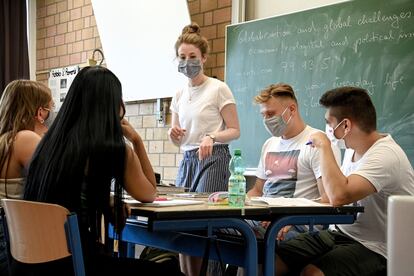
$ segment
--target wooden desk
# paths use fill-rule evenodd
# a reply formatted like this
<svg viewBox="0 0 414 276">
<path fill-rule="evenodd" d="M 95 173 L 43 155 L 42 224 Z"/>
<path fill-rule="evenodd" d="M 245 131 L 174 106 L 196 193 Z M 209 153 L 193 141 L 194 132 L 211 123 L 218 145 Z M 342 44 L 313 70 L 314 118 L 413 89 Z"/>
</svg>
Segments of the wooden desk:
<svg viewBox="0 0 414 276">
<path fill-rule="evenodd" d="M 334 223 L 343 224 L 353 223 L 357 213 L 363 211 L 363 207 L 333 207 L 329 206 L 319 207 L 267 207 L 247 206 L 243 208 L 233 208 L 226 206 L 210 206 L 205 203 L 198 205 L 179 206 L 171 207 L 130 207 L 132 218 L 128 220 L 122 235 L 122 240 L 131 243 L 136 243 L 160 248 L 190 255 L 202 257 L 208 242 L 213 238 L 217 243 L 219 252 L 212 246 L 209 258 L 218 260 L 221 255 L 223 262 L 244 267 L 247 275 L 257 275 L 258 253 L 257 241 L 254 232 L 244 219 L 267 220 L 272 222 L 265 235 L 264 262 L 264 275 L 273 275 L 275 250 L 276 244 L 275 240 L 278 232 L 283 226 L 291 224 L 330 224 Z M 217 238 L 213 230 L 221 228 L 235 228 L 240 232 L 244 239 L 243 243 Z M 137 221 L 136 216 L 149 218 L 147 222 Z M 190 231 L 199 231 L 194 234 Z M 133 256 L 130 251 L 129 256 Z"/>
</svg>

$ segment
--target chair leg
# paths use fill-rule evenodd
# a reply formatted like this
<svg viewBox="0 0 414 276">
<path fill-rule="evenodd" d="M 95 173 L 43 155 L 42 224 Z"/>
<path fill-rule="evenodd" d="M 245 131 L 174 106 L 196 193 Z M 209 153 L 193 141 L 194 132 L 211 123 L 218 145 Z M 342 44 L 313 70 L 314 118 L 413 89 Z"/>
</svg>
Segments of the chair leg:
<svg viewBox="0 0 414 276">
<path fill-rule="evenodd" d="M 70 214 L 67 218 L 65 225 L 65 229 L 67 237 L 68 243 L 68 247 L 71 251 L 73 264 L 74 268 L 75 276 L 85 276 L 85 269 L 80 235 L 79 231 L 78 222 L 76 214 Z"/>
</svg>

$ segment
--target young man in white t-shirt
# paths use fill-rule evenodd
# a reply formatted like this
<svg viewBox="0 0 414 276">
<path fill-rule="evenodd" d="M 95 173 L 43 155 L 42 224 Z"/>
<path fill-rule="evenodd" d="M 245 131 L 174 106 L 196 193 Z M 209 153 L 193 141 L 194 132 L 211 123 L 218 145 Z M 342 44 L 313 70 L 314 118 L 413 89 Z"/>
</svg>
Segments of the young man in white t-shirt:
<svg viewBox="0 0 414 276">
<path fill-rule="evenodd" d="M 320 104 L 327 108 L 325 118 L 329 128 L 328 137 L 322 133 L 315 133 L 310 136 L 312 146 L 319 149 L 324 190 L 331 204 L 337 206 L 358 202 L 357 203 L 365 207 L 364 213 L 359 214 L 354 224 L 350 225 L 337 225 L 335 229 L 322 231 L 317 235 L 311 235 L 303 234 L 279 246 L 276 262 L 277 275 L 283 275 L 291 272 L 303 275 L 336 275 L 339 271 L 345 275 L 386 275 L 386 247 L 387 207 L 388 197 L 392 195 L 414 195 L 414 176 L 413 169 L 405 153 L 389 134 L 378 133 L 376 129 L 376 115 L 375 108 L 368 94 L 364 89 L 352 87 L 340 87 L 327 92 L 320 98 Z M 343 140 L 347 148 L 341 170 L 336 163 L 330 146 L 331 141 Z"/>
<path fill-rule="evenodd" d="M 255 102 L 259 104 L 265 127 L 272 136 L 263 144 L 261 156 L 256 174 L 257 178 L 254 187 L 246 194 L 250 197 L 260 196 L 275 197 L 302 197 L 310 199 L 323 198 L 321 199 L 327 201 L 323 187 L 321 177 L 318 149 L 310 147 L 306 145 L 311 134 L 320 131 L 309 126 L 304 122 L 300 115 L 296 98 L 293 89 L 290 85 L 281 83 L 271 85 L 263 90 L 255 98 Z M 288 239 L 300 232 L 304 232 L 308 228 L 302 226 L 286 227 L 279 233 L 278 239 Z M 255 229 L 263 234 L 268 223 L 266 222 L 256 225 Z M 340 151 L 336 147 L 337 160 L 340 160 Z"/>
</svg>

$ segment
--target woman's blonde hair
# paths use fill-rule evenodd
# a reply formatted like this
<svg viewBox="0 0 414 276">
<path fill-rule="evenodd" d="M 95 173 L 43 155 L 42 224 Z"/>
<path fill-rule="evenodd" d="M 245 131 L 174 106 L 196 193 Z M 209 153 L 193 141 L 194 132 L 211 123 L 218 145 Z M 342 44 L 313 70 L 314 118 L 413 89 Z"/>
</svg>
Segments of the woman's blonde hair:
<svg viewBox="0 0 414 276">
<path fill-rule="evenodd" d="M 193 22 L 192 24 L 188 25 L 183 28 L 182 33 L 178 38 L 175 44 L 176 56 L 178 56 L 178 49 L 182 43 L 191 44 L 195 46 L 200 50 L 202 55 L 205 56 L 208 54 L 209 50 L 209 45 L 207 39 L 200 34 L 200 28 L 198 24 Z"/>
<path fill-rule="evenodd" d="M 11 153 L 11 147 L 14 139 L 17 133 L 22 130 L 34 130 L 35 120 L 36 113 L 40 107 L 48 107 L 52 99 L 50 89 L 45 85 L 39 82 L 27 80 L 16 80 L 9 83 L 4 90 L 0 100 L 0 169 L 2 170 L 5 163 Z"/>
</svg>

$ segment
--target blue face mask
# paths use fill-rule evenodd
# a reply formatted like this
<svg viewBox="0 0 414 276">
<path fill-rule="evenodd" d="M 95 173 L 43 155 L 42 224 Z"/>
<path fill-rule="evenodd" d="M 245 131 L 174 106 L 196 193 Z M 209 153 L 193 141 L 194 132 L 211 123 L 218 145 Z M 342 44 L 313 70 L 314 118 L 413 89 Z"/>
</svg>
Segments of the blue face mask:
<svg viewBox="0 0 414 276">
<path fill-rule="evenodd" d="M 189 59 L 187 60 L 181 60 L 179 61 L 178 70 L 179 72 L 184 74 L 187 77 L 191 79 L 192 79 L 198 75 L 201 71 L 202 67 L 201 65 L 201 61 L 198 59 Z"/>
<path fill-rule="evenodd" d="M 265 118 L 264 117 L 263 122 L 267 131 L 273 136 L 277 137 L 281 137 L 284 133 L 287 126 L 290 121 L 292 116 L 290 116 L 287 122 L 284 121 L 282 116 L 283 116 L 287 109 L 287 106 L 284 111 L 283 111 L 281 115 L 276 115 L 269 118 Z"/>
</svg>

